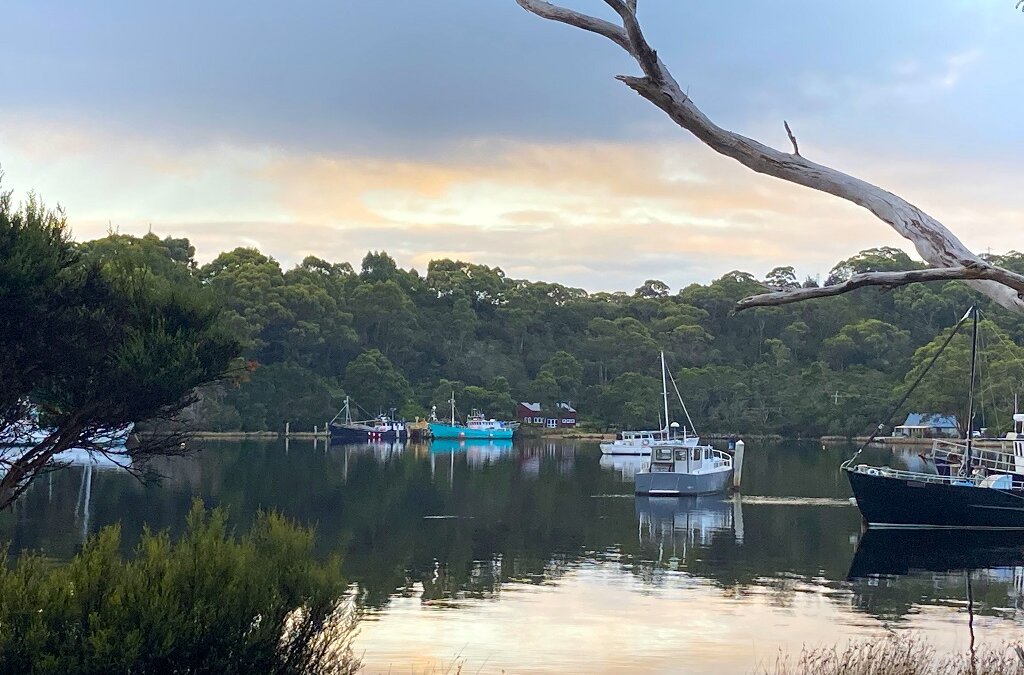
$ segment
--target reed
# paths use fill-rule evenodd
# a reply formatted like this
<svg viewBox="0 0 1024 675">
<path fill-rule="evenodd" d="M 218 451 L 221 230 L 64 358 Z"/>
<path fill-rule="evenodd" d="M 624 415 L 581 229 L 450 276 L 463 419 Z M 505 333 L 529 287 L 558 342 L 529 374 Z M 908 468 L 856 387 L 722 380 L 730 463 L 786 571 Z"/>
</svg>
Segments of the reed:
<svg viewBox="0 0 1024 675">
<path fill-rule="evenodd" d="M 821 647 L 804 647 L 797 656 L 781 652 L 772 665 L 759 668 L 756 672 L 766 675 L 1024 675 L 1024 659 L 1019 647 L 1007 644 L 977 648 L 974 652 L 941 652 L 928 640 L 913 636 L 892 635 L 882 638 L 853 641 L 843 646 Z"/>
</svg>

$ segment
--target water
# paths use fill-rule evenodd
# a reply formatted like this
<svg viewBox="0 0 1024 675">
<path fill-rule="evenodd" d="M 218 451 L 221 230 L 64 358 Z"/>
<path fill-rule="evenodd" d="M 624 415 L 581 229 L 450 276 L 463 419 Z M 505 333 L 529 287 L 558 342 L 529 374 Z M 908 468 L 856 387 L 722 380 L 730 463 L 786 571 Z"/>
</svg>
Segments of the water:
<svg viewBox="0 0 1024 675">
<path fill-rule="evenodd" d="M 464 672 L 748 672 L 773 662 L 781 649 L 797 653 L 803 645 L 832 645 L 853 638 L 914 629 L 946 649 L 968 649 L 968 570 L 977 643 L 994 645 L 1016 637 L 1023 622 L 1024 540 L 1001 536 L 862 533 L 860 517 L 838 465 L 849 448 L 824 449 L 816 443 L 748 444 L 742 498 L 634 499 L 631 483 L 638 459 L 601 457 L 596 443 L 527 441 L 514 446 L 344 448 L 304 442 L 209 442 L 202 454 L 161 462 L 162 485 L 145 487 L 124 472 L 77 466 L 40 478 L 12 512 L 0 514 L 0 537 L 16 552 L 29 547 L 59 561 L 74 555 L 87 534 L 106 524 L 121 521 L 127 550 L 144 527 L 180 529 L 194 498 L 229 507 L 233 524 L 244 530 L 259 509 L 275 508 L 318 530 L 318 553 L 343 552 L 345 572 L 366 615 L 356 645 L 370 672 L 444 672 L 451 663 L 462 662 Z M 913 462 L 914 452 L 893 458 L 878 450 L 874 460 Z"/>
</svg>

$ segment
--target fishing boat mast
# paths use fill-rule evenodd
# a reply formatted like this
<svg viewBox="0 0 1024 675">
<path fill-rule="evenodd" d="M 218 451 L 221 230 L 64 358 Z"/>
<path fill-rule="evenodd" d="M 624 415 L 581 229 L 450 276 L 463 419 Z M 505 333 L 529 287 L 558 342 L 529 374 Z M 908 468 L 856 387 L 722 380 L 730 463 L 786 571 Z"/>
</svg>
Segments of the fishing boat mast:
<svg viewBox="0 0 1024 675">
<path fill-rule="evenodd" d="M 967 419 L 967 430 L 966 449 L 964 467 L 970 472 L 973 439 L 976 379 L 977 372 L 979 318 L 977 306 L 974 306 L 973 311 L 972 346 L 971 357 L 971 368 L 969 392 L 969 405 Z"/>
<path fill-rule="evenodd" d="M 662 373 L 663 385 L 664 417 L 664 436 L 665 440 L 669 440 L 669 427 L 668 397 L 667 386 L 666 369 L 664 351 L 661 351 L 661 358 Z"/>
</svg>

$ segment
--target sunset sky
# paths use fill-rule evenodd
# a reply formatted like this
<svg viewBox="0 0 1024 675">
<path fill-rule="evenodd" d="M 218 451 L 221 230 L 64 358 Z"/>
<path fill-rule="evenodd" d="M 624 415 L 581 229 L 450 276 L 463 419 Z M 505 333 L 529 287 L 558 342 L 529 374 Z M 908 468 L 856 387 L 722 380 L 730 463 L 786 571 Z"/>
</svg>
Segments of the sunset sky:
<svg viewBox="0 0 1024 675">
<path fill-rule="evenodd" d="M 630 290 L 653 277 L 677 287 L 739 269 L 762 275 L 777 265 L 794 264 L 801 275 L 824 274 L 835 262 L 869 246 L 904 244 L 884 224 L 845 202 L 754 174 L 700 145 L 612 77 L 637 69 L 617 47 L 595 36 L 535 18 L 509 0 L 256 2 L 82 3 L 18 0 L 5 4 L 0 56 L 0 160 L 6 189 L 35 190 L 66 208 L 77 239 L 100 237 L 111 227 L 125 233 L 188 236 L 203 262 L 235 246 L 255 246 L 289 266 L 310 255 L 357 264 L 368 249 L 387 249 L 402 265 L 424 270 L 430 258 L 451 257 L 504 268 L 509 275 L 604 290 Z M 787 149 L 783 119 L 799 137 L 802 153 L 899 193 L 943 221 L 977 251 L 1024 249 L 1024 15 L 1008 0 L 732 1 L 639 0 L 649 39 L 697 104 L 722 125 Z M 572 0 L 570 6 L 607 16 L 602 0 Z"/>
</svg>

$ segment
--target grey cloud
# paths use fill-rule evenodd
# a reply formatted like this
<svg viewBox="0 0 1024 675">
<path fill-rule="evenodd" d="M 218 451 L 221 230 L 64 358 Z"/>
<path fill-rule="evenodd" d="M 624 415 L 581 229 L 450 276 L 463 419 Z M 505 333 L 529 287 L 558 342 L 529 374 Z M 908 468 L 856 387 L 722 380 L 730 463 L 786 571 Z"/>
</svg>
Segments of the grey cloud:
<svg viewBox="0 0 1024 675">
<path fill-rule="evenodd" d="M 341 152 L 417 156 L 443 154 L 451 142 L 483 137 L 530 139 L 616 139 L 675 133 L 670 124 L 611 78 L 634 69 L 621 52 L 596 37 L 530 17 L 509 0 L 272 3 L 268 2 L 70 3 L 42 0 L 5 6 L 7 29 L 0 51 L 8 97 L 0 110 L 200 144 L 217 141 Z M 803 128 L 846 138 L 908 136 L 907 143 L 924 145 L 976 118 L 974 137 L 1005 128 L 1019 96 L 1022 18 L 1009 10 L 1000 21 L 984 3 L 868 1 L 841 3 L 812 0 L 709 2 L 647 1 L 640 6 L 651 38 L 693 96 L 722 122 L 744 129 L 796 118 Z M 926 79 L 950 57 L 979 46 L 987 51 L 977 69 L 962 79 L 969 98 L 940 91 L 896 101 L 857 92 L 907 86 L 910 75 L 894 76 L 902 64 L 917 63 Z M 600 0 L 574 0 L 579 9 L 601 10 Z"/>
</svg>

